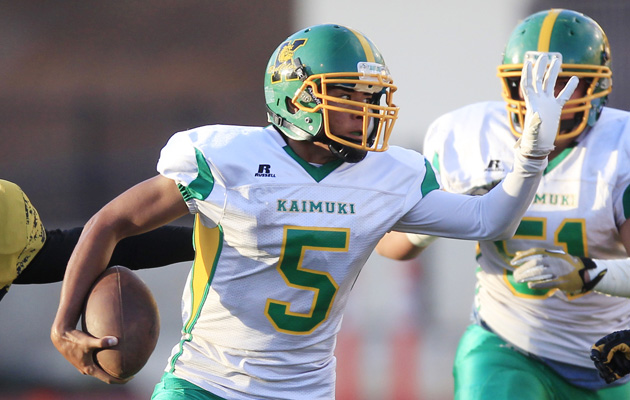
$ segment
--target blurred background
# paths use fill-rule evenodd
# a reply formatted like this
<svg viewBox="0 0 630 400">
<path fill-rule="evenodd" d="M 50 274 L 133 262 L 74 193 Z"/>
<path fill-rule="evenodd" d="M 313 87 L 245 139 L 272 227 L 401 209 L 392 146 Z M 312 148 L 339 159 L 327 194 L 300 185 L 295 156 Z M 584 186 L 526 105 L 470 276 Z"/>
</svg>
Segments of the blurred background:
<svg viewBox="0 0 630 400">
<path fill-rule="evenodd" d="M 346 24 L 368 35 L 382 51 L 399 88 L 394 100 L 402 108 L 391 143 L 420 150 L 424 132 L 430 122 L 441 114 L 471 102 L 500 99 L 500 83 L 495 74 L 507 36 L 520 19 L 536 11 L 553 7 L 565 7 L 583 12 L 601 23 L 612 45 L 614 86 L 609 105 L 630 110 L 630 74 L 623 75 L 630 62 L 630 4 L 625 0 L 576 1 L 492 0 L 473 2 L 462 0 L 429 1 L 321 0 L 314 2 L 282 0 L 129 0 L 113 2 L 90 0 L 54 2 L 40 0 L 0 1 L 0 177 L 19 184 L 37 208 L 47 229 L 79 226 L 108 201 L 137 182 L 153 176 L 160 149 L 174 132 L 206 124 L 266 125 L 262 79 L 269 56 L 280 42 L 299 28 L 322 23 Z M 417 259 L 409 262 L 392 262 L 373 254 L 354 288 L 338 342 L 337 399 L 452 399 L 451 365 L 459 337 L 466 327 L 474 289 L 474 243 L 440 239 Z M 181 292 L 190 266 L 185 263 L 139 273 L 155 294 L 162 315 L 162 332 L 156 349 L 147 365 L 128 385 L 112 387 L 78 373 L 52 346 L 48 333 L 58 304 L 60 284 L 13 286 L 0 305 L 0 399 L 148 399 L 164 368 L 171 348 L 179 340 Z M 177 222 L 190 226 L 192 217 Z"/>
</svg>

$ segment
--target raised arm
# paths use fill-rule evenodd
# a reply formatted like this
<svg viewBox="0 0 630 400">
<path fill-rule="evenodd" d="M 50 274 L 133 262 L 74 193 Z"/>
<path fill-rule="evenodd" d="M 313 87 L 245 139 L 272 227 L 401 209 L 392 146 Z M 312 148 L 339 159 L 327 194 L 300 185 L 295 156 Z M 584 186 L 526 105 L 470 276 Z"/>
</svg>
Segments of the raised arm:
<svg viewBox="0 0 630 400">
<path fill-rule="evenodd" d="M 553 150 L 562 108 L 573 92 L 578 82 L 577 77 L 572 77 L 559 94 L 555 97 L 554 90 L 560 67 L 560 59 L 553 57 L 548 68 L 548 55 L 542 54 L 533 66 L 529 61 L 524 63 L 521 81 L 521 90 L 524 96 L 527 109 L 522 136 L 516 144 L 513 170 L 508 173 L 502 182 L 484 196 L 468 196 L 436 190 L 429 193 L 400 221 L 392 228 L 397 231 L 422 233 L 438 236 L 472 240 L 499 240 L 512 237 L 522 216 L 530 205 L 547 163 L 547 156 Z"/>
<path fill-rule="evenodd" d="M 118 340 L 112 336 L 94 338 L 76 329 L 84 300 L 92 284 L 105 268 L 117 243 L 124 238 L 151 230 L 170 222 L 188 213 L 187 207 L 175 183 L 171 180 L 161 176 L 156 176 L 129 189 L 106 205 L 88 221 L 70 258 L 63 282 L 58 310 L 51 329 L 51 340 L 60 353 L 82 373 L 91 375 L 107 383 L 123 383 L 123 381 L 113 378 L 95 364 L 92 357 L 94 350 L 114 346 Z"/>
</svg>

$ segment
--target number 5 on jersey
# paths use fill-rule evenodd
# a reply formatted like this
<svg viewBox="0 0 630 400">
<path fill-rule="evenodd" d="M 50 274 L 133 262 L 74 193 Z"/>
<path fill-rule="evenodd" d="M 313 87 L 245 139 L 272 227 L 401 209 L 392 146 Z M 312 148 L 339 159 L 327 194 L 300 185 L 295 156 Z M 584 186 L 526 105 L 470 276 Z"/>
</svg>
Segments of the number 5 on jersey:
<svg viewBox="0 0 630 400">
<path fill-rule="evenodd" d="M 305 313 L 291 312 L 291 302 L 274 299 L 267 299 L 265 314 L 277 331 L 298 335 L 310 334 L 328 317 L 339 286 L 328 272 L 305 268 L 303 264 L 306 251 L 321 251 L 344 252 L 348 251 L 349 237 L 349 228 L 329 228 L 285 226 L 284 231 L 283 245 L 277 269 L 289 287 L 313 292 L 313 300 L 309 312 Z"/>
</svg>

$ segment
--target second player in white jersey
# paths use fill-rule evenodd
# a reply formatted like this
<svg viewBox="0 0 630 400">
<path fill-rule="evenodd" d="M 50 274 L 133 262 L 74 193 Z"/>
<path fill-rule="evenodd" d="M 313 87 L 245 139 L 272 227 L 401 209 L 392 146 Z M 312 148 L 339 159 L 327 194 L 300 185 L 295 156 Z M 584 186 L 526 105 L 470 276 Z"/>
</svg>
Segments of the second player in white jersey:
<svg viewBox="0 0 630 400">
<path fill-rule="evenodd" d="M 526 283 L 515 283 L 510 262 L 516 251 L 537 247 L 562 250 L 573 255 L 605 259 L 626 258 L 626 253 L 617 233 L 630 212 L 630 114 L 606 107 L 595 126 L 571 146 L 554 158 L 545 171 L 533 202 L 525 214 L 514 237 L 508 241 L 480 242 L 478 260 L 480 266 L 476 304 L 478 315 L 497 334 L 526 352 L 564 362 L 591 368 L 590 346 L 607 333 L 628 327 L 630 320 L 630 300 L 593 293 L 571 296 L 557 290 L 530 290 Z M 462 193 L 480 193 L 488 190 L 502 178 L 512 165 L 509 155 L 517 139 L 506 133 L 505 103 L 499 102 L 485 102 L 471 105 L 447 114 L 434 122 L 427 134 L 424 152 L 439 171 L 444 189 Z"/>
<path fill-rule="evenodd" d="M 554 54 L 563 60 L 559 84 L 574 74 L 580 77 L 580 83 L 562 110 L 560 123 L 549 162 L 533 200 L 510 240 L 480 242 L 477 256 L 479 264 L 473 323 L 469 325 L 459 342 L 453 366 L 454 398 L 460 400 L 511 399 L 584 399 L 613 400 L 630 396 L 629 378 L 609 384 L 627 372 L 625 352 L 615 352 L 625 345 L 613 332 L 628 327 L 630 312 L 628 281 L 630 265 L 630 189 L 630 133 L 628 112 L 605 107 L 612 85 L 611 55 L 607 35 L 595 20 L 579 12 L 563 9 L 550 9 L 537 12 L 519 22 L 508 39 L 498 71 L 504 102 L 485 102 L 464 107 L 442 116 L 431 125 L 425 138 L 424 151 L 440 172 L 445 190 L 475 195 L 494 192 L 496 183 L 513 167 L 508 152 L 522 141 L 524 119 L 533 111 L 521 95 L 519 69 L 529 60 Z M 390 258 L 403 259 L 414 257 L 431 243 L 434 237 L 391 232 L 379 244 L 376 251 Z M 608 351 L 618 343 L 617 350 Z"/>
</svg>

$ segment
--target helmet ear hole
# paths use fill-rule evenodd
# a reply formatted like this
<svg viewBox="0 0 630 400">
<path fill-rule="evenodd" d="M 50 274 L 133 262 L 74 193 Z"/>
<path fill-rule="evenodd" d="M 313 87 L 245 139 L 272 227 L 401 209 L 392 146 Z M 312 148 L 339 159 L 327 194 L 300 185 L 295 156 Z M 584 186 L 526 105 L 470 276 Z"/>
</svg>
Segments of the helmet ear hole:
<svg viewBox="0 0 630 400">
<path fill-rule="evenodd" d="M 296 106 L 292 103 L 292 99 L 288 97 L 285 97 L 285 105 L 288 112 L 292 114 L 296 114 L 298 110 Z"/>
</svg>

